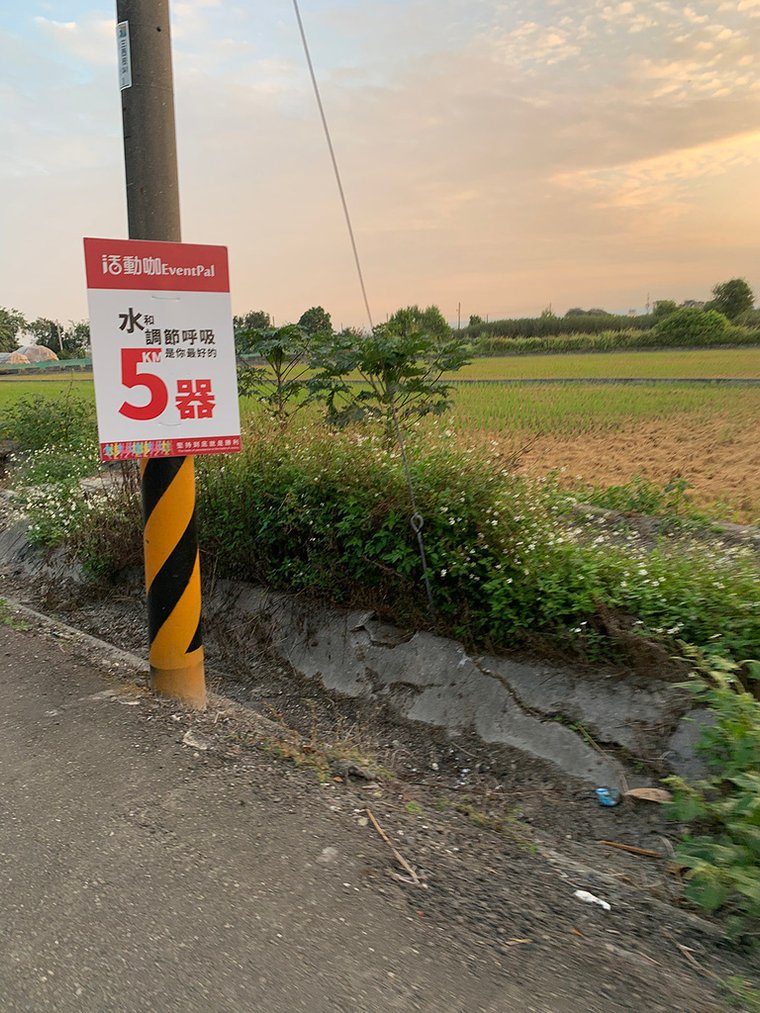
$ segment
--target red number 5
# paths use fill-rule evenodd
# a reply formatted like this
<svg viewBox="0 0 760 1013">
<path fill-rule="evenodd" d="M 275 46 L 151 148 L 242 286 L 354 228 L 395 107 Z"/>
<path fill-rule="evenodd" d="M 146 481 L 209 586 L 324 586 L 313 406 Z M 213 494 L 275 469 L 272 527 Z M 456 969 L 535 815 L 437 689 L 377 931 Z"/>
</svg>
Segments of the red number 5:
<svg viewBox="0 0 760 1013">
<path fill-rule="evenodd" d="M 121 353 L 121 381 L 123 386 L 128 388 L 143 387 L 147 388 L 151 395 L 150 401 L 144 406 L 140 407 L 133 405 L 126 401 L 120 406 L 119 413 L 132 420 L 145 421 L 154 419 L 163 413 L 168 403 L 168 391 L 166 385 L 159 376 L 148 372 L 138 373 L 137 369 L 140 364 L 151 364 L 143 362 L 147 350 L 143 348 L 122 348 Z"/>
</svg>

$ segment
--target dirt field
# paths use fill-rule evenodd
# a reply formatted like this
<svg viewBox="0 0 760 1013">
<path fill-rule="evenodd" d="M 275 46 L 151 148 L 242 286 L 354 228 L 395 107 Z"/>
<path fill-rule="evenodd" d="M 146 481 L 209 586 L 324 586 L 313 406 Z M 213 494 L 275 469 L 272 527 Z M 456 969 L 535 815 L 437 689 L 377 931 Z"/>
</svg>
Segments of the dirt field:
<svg viewBox="0 0 760 1013">
<path fill-rule="evenodd" d="M 610 433 L 588 433 L 581 437 L 554 435 L 539 436 L 526 452 L 520 469 L 531 475 L 541 475 L 552 469 L 560 471 L 562 484 L 572 485 L 578 481 L 596 485 L 614 485 L 628 483 L 634 475 L 639 474 L 661 485 L 675 478 L 684 478 L 689 484 L 688 494 L 696 505 L 715 511 L 725 519 L 743 523 L 756 523 L 760 518 L 760 422 L 743 429 L 726 428 L 725 420 L 719 417 L 684 424 L 682 419 L 640 422 Z"/>
<path fill-rule="evenodd" d="M 537 477 L 556 470 L 563 485 L 591 484 L 597 486 L 626 484 L 638 475 L 662 485 L 677 477 L 688 482 L 687 493 L 694 503 L 720 519 L 742 523 L 756 523 L 760 517 L 760 390 L 752 388 L 609 386 L 507 388 L 477 385 L 457 391 L 454 424 L 464 441 L 490 442 L 507 456 L 518 454 L 522 471 Z"/>
</svg>

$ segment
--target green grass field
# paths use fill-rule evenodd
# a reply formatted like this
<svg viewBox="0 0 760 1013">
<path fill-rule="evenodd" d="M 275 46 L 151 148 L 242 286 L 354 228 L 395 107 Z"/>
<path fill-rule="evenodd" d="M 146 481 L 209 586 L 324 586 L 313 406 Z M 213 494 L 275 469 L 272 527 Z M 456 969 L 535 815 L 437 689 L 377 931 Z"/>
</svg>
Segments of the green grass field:
<svg viewBox="0 0 760 1013">
<path fill-rule="evenodd" d="M 84 374 L 76 373 L 68 377 L 54 376 L 49 375 L 33 379 L 0 376 L 0 413 L 5 406 L 25 397 L 58 397 L 70 392 L 77 396 L 94 400 L 94 389 L 91 374 Z"/>
<path fill-rule="evenodd" d="M 597 485 L 625 483 L 638 474 L 663 484 L 682 476 L 694 490 L 696 502 L 718 509 L 728 519 L 755 521 L 760 515 L 760 387 L 691 386 L 643 384 L 502 386 L 491 383 L 472 383 L 455 388 L 454 411 L 440 421 L 463 439 L 487 439 L 502 447 L 507 455 L 530 445 L 521 466 L 537 475 L 554 469 L 574 479 Z M 760 348 L 719 350 L 578 354 L 478 359 L 462 372 L 463 378 L 489 380 L 504 378 L 651 377 L 760 377 Z M 68 377 L 46 375 L 35 379 L 0 377 L 0 409 L 20 398 L 71 395 L 94 399 L 92 377 L 76 372 Z M 258 410 L 254 401 L 242 402 L 243 414 Z"/>
<path fill-rule="evenodd" d="M 456 376 L 469 379 L 590 378 L 760 378 L 760 348 L 688 350 L 677 350 L 546 355 L 502 356 L 477 359 L 460 371 Z"/>
<path fill-rule="evenodd" d="M 477 383 L 457 388 L 454 397 L 455 405 L 454 416 L 459 427 L 498 431 L 517 430 L 538 434 L 559 433 L 569 436 L 590 432 L 605 431 L 647 420 L 672 423 L 677 418 L 705 419 L 725 417 L 728 422 L 744 425 L 760 421 L 760 387 L 752 388 L 665 385 L 558 385 L 504 386 Z"/>
</svg>

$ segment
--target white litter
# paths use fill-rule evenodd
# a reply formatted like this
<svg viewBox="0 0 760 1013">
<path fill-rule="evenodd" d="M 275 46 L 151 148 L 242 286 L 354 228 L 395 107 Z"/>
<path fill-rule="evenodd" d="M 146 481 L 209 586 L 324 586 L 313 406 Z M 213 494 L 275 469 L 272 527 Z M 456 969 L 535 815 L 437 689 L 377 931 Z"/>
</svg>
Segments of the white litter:
<svg viewBox="0 0 760 1013">
<path fill-rule="evenodd" d="M 611 911 L 611 905 L 607 902 L 586 891 L 576 890 L 574 893 L 574 897 L 585 903 L 598 905 L 607 911 Z"/>
</svg>

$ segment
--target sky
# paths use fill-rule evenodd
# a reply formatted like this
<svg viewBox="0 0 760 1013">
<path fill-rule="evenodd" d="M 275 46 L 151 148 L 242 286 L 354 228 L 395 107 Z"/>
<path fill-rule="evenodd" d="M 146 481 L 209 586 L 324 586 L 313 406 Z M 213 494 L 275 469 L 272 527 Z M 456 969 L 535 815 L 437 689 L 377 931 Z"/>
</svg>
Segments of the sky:
<svg viewBox="0 0 760 1013">
<path fill-rule="evenodd" d="M 760 0 L 693 0 L 688 6 L 668 0 L 301 0 L 301 9 L 351 210 L 373 315 L 379 321 L 402 305 L 436 303 L 451 322 L 476 314 L 493 319 L 592 305 L 623 312 L 659 298 L 706 299 L 715 283 L 741 275 L 760 293 Z M 229 245 L 234 312 L 263 308 L 284 324 L 318 303 L 331 313 L 335 326 L 367 324 L 342 212 L 290 0 L 172 0 L 172 15 L 183 240 Z M 0 305 L 65 321 L 86 316 L 82 236 L 127 237 L 114 3 L 97 0 L 6 0 L 0 11 Z"/>
</svg>

